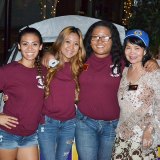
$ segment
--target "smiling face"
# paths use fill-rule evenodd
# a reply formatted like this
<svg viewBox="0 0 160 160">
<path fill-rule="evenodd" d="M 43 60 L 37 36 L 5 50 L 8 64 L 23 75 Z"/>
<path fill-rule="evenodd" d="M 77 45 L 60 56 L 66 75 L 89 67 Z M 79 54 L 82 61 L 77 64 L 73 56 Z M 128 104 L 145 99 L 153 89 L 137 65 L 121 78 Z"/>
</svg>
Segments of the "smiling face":
<svg viewBox="0 0 160 160">
<path fill-rule="evenodd" d="M 142 63 L 143 56 L 147 53 L 146 52 L 144 48 L 139 46 L 140 45 L 132 44 L 129 42 L 127 42 L 125 49 L 125 55 L 127 60 L 132 64 L 137 64 Z"/>
<path fill-rule="evenodd" d="M 79 50 L 80 44 L 80 40 L 79 36 L 75 33 L 70 33 L 69 35 L 65 37 L 61 47 L 61 52 L 63 56 L 63 58 L 65 62 L 69 62 L 71 58 L 77 54 Z"/>
<path fill-rule="evenodd" d="M 42 45 L 40 43 L 39 37 L 36 35 L 32 33 L 28 33 L 24 34 L 21 38 L 19 45 L 18 43 L 18 48 L 21 50 L 22 58 L 23 61 L 35 61 L 35 59 L 37 56 L 39 52 L 42 48 Z"/>
<path fill-rule="evenodd" d="M 112 41 L 110 29 L 106 27 L 100 26 L 99 26 L 95 28 L 92 33 L 91 44 L 91 46 L 95 55 L 100 58 L 103 58 L 109 55 L 112 47 Z M 111 38 L 108 38 L 108 42 L 107 40 L 106 41 L 104 37 L 109 37 Z M 97 40 L 93 37 L 97 36 L 100 38 L 98 39 L 97 37 Z"/>
</svg>

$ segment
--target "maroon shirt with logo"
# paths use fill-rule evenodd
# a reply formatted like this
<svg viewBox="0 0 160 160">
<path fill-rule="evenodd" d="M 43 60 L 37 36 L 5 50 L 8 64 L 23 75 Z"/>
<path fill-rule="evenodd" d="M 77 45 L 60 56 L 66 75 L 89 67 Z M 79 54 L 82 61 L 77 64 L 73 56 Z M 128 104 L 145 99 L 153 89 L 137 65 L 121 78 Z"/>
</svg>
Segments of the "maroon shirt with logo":
<svg viewBox="0 0 160 160">
<path fill-rule="evenodd" d="M 17 135 L 23 136 L 27 136 L 33 134 L 37 129 L 40 119 L 44 98 L 44 88 L 43 84 L 42 79 L 38 76 L 36 68 L 28 68 L 22 65 L 17 62 L 13 62 L 9 64 L 8 64 L 3 67 L 0 68 L 0 90 L 3 90 L 4 93 L 8 95 L 9 98 L 7 102 L 5 103 L 3 111 L 4 114 L 18 118 L 18 120 L 19 124 L 15 128 L 13 127 L 12 129 L 8 129 L 2 126 L 0 126 L 0 128 L 10 133 Z M 45 72 L 45 68 L 43 71 Z"/>
<path fill-rule="evenodd" d="M 120 111 L 117 98 L 117 93 L 119 86 L 120 80 L 120 76 L 116 77 L 111 76 L 111 67 L 112 63 L 110 55 L 104 58 L 99 58 L 97 57 L 93 54 L 86 62 L 84 71 L 81 73 L 80 78 L 80 100 L 78 104 L 78 107 L 81 112 L 85 115 L 91 118 L 98 120 L 111 120 L 118 119 L 119 117 L 119 113 Z"/>
</svg>

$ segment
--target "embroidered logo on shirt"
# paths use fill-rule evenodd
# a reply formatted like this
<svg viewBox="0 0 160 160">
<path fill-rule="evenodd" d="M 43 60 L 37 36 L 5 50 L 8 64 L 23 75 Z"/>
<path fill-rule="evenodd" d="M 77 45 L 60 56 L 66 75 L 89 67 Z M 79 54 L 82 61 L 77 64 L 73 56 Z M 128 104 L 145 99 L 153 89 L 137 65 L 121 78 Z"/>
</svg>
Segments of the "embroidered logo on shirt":
<svg viewBox="0 0 160 160">
<path fill-rule="evenodd" d="M 36 76 L 36 79 L 38 79 L 38 83 L 37 87 L 41 89 L 44 89 L 44 84 L 41 76 Z M 44 80 L 44 77 L 43 78 Z"/>
<path fill-rule="evenodd" d="M 120 74 L 118 71 L 119 70 L 118 66 L 116 66 L 114 67 L 113 63 L 112 65 L 110 65 L 111 70 L 112 69 L 112 73 L 110 73 L 110 74 L 112 77 L 119 77 L 120 76 Z M 113 68 L 114 67 L 114 68 Z"/>
<path fill-rule="evenodd" d="M 89 64 L 84 64 L 83 66 L 83 70 L 86 71 L 88 70 Z"/>
</svg>

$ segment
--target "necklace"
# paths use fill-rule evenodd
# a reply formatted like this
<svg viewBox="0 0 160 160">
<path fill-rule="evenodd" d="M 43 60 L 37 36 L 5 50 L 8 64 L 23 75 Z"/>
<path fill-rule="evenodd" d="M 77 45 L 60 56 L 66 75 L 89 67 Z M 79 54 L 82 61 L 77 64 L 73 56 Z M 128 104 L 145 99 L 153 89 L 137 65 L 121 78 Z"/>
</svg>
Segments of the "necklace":
<svg viewBox="0 0 160 160">
<path fill-rule="evenodd" d="M 125 99 L 124 98 L 124 95 L 125 91 L 128 91 L 128 88 L 129 84 L 128 84 L 122 89 L 121 94 L 121 100 Z"/>
<path fill-rule="evenodd" d="M 132 74 L 131 72 L 129 76 L 130 78 L 127 77 L 127 76 L 129 69 L 127 72 L 125 76 L 126 76 L 125 81 L 129 81 L 126 86 L 125 88 L 124 86 L 121 96 L 121 100 L 125 99 L 124 98 L 124 95 L 125 91 L 136 91 L 138 88 L 138 82 L 145 73 L 145 72 L 143 69 L 138 71 L 137 72 L 138 75 L 134 74 L 134 76 L 132 71 Z"/>
<path fill-rule="evenodd" d="M 143 75 L 144 75 L 145 71 L 143 67 L 141 67 L 133 68 L 132 65 L 130 65 L 127 72 L 126 76 L 128 81 L 129 81 L 129 85 L 136 85 L 136 84 Z"/>
</svg>

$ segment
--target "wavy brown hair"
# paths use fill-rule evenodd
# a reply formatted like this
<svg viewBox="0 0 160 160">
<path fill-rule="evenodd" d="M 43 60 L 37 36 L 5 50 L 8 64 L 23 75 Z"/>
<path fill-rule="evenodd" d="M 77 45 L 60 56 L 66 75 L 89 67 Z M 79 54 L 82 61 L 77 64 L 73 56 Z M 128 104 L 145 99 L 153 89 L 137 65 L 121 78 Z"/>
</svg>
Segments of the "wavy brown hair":
<svg viewBox="0 0 160 160">
<path fill-rule="evenodd" d="M 52 68 L 49 68 L 46 76 L 45 93 L 45 97 L 48 97 L 50 93 L 50 91 L 49 86 L 51 81 L 55 75 L 57 71 L 63 67 L 65 62 L 63 58 L 63 56 L 61 52 L 61 47 L 65 40 L 67 36 L 68 36 L 72 33 L 76 33 L 79 37 L 80 40 L 78 53 L 70 59 L 71 67 L 72 74 L 76 84 L 75 95 L 75 99 L 77 102 L 80 89 L 79 82 L 79 75 L 81 72 L 83 68 L 83 65 L 85 58 L 86 55 L 83 43 L 83 37 L 81 31 L 73 26 L 69 26 L 65 28 L 64 28 L 60 33 L 57 38 L 57 40 L 53 43 L 52 48 L 52 53 L 57 60 L 59 60 L 59 64 L 56 66 Z"/>
</svg>

